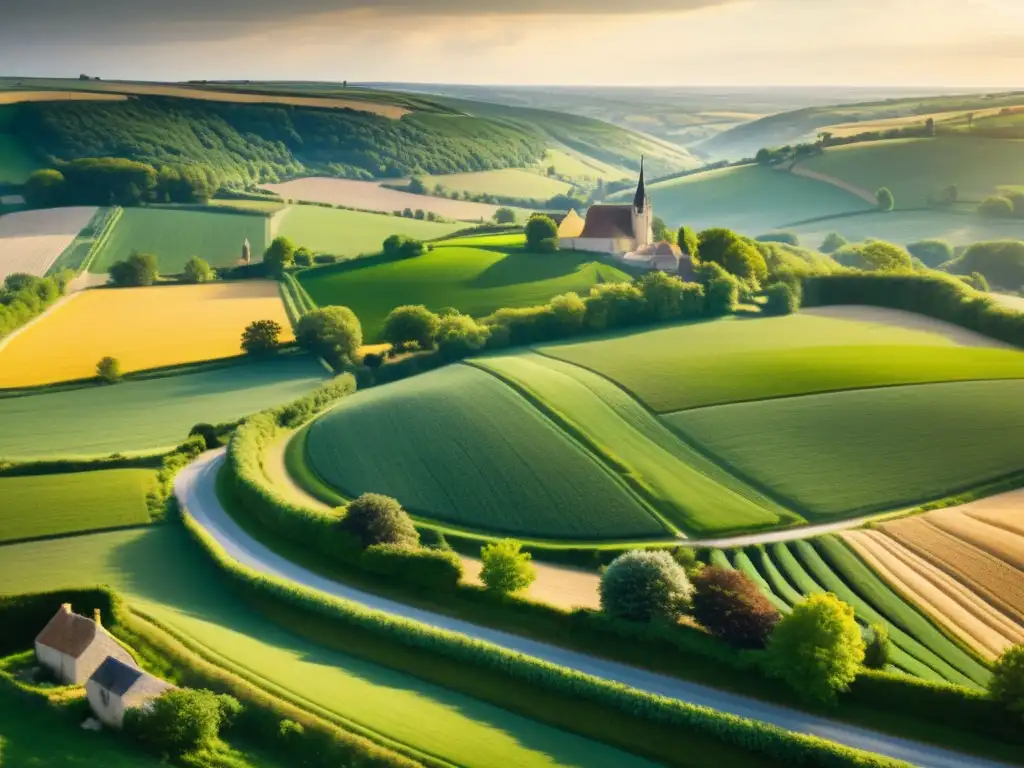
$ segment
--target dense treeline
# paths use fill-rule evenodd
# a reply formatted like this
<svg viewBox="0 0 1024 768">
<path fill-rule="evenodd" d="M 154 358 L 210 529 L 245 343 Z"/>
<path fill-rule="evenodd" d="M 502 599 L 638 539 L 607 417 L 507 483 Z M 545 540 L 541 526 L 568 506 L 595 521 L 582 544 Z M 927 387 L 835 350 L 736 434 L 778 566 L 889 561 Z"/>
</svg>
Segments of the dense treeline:
<svg viewBox="0 0 1024 768">
<path fill-rule="evenodd" d="M 215 169 L 218 184 L 236 187 L 312 173 L 358 178 L 397 177 L 416 173 L 441 174 L 530 165 L 541 158 L 546 147 L 543 135 L 526 126 L 460 115 L 415 114 L 396 120 L 350 110 L 324 110 L 281 105 L 260 105 L 194 101 L 162 97 L 140 97 L 122 102 L 54 102 L 23 105 L 15 117 L 14 130 L 33 150 L 56 163 L 85 158 L 117 157 L 146 163 L 155 167 L 200 165 Z"/>
<path fill-rule="evenodd" d="M 8 275 L 0 286 L 0 339 L 43 312 L 63 295 L 68 282 L 73 275 L 69 272 L 62 272 L 50 277 L 40 277 L 17 273 Z"/>
</svg>

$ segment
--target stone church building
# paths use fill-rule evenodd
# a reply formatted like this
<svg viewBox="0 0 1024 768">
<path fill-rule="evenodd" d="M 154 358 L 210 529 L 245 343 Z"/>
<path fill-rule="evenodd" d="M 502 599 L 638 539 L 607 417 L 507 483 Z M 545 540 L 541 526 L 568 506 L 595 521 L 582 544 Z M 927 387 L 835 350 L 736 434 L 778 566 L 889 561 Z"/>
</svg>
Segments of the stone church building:
<svg viewBox="0 0 1024 768">
<path fill-rule="evenodd" d="M 578 236 L 561 238 L 558 245 L 562 249 L 605 253 L 621 257 L 654 244 L 652 226 L 654 217 L 650 200 L 645 187 L 643 162 L 641 162 L 640 176 L 633 202 L 629 204 L 595 204 L 588 209 L 582 231 Z"/>
</svg>

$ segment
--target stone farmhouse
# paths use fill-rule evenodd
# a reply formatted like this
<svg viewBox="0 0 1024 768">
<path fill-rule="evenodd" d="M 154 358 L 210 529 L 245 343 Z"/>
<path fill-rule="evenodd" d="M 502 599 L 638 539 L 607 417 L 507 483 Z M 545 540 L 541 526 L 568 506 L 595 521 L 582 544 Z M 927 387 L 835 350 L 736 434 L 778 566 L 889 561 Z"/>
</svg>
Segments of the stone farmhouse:
<svg viewBox="0 0 1024 768">
<path fill-rule="evenodd" d="M 141 707 L 175 686 L 136 667 L 113 657 L 107 657 L 91 676 L 85 686 L 88 701 L 93 712 L 100 721 L 109 727 L 120 728 L 123 724 L 125 713 L 128 709 Z"/>
<path fill-rule="evenodd" d="M 36 638 L 35 643 L 36 656 L 40 663 L 51 670 L 65 684 L 83 685 L 109 656 L 129 665 L 136 666 L 133 657 L 102 627 L 99 610 L 95 612 L 93 619 L 73 613 L 71 604 L 65 602 Z"/>
</svg>

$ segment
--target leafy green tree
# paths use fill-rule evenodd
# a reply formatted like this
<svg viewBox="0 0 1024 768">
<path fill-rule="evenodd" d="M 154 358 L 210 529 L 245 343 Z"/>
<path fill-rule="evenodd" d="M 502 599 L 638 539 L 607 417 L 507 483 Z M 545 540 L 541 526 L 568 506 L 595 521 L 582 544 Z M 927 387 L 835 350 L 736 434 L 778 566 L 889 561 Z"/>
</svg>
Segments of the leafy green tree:
<svg viewBox="0 0 1024 768">
<path fill-rule="evenodd" d="M 792 611 L 777 624 L 768 642 L 768 661 L 772 673 L 786 682 L 807 700 L 828 703 L 834 703 L 838 693 L 845 690 L 854 679 L 865 657 L 865 644 L 857 624 L 852 607 L 830 594 L 812 594 L 794 607 Z"/>
<path fill-rule="evenodd" d="M 1008 710 L 1024 717 L 1024 644 L 1018 644 L 1008 649 L 1001 655 L 992 668 L 992 675 L 988 687 L 989 695 L 995 700 L 1003 704 Z"/>
<path fill-rule="evenodd" d="M 701 232 L 699 236 L 699 252 L 701 261 L 717 263 L 731 274 L 743 280 L 762 281 L 767 275 L 767 265 L 763 256 L 753 244 L 730 230 L 722 228 L 713 228 Z"/>
<path fill-rule="evenodd" d="M 784 282 L 778 282 L 770 285 L 764 289 L 763 293 L 766 299 L 763 309 L 764 314 L 774 316 L 791 314 L 799 309 L 800 303 L 800 297 L 796 290 L 790 285 Z"/>
<path fill-rule="evenodd" d="M 244 330 L 241 339 L 241 348 L 247 354 L 254 357 L 270 355 L 276 352 L 279 345 L 279 338 L 283 329 L 280 324 L 272 320 L 259 320 L 251 322 Z"/>
<path fill-rule="evenodd" d="M 697 233 L 689 227 L 681 226 L 677 233 L 676 241 L 682 251 L 692 259 L 697 259 L 699 256 L 699 239 Z"/>
<path fill-rule="evenodd" d="M 26 181 L 22 188 L 22 193 L 27 204 L 34 208 L 56 207 L 63 204 L 65 197 L 65 177 L 59 171 L 52 169 L 44 169 L 33 172 Z"/>
<path fill-rule="evenodd" d="M 557 248 L 557 227 L 555 223 L 549 216 L 536 214 L 530 217 L 525 226 L 526 241 L 528 250 L 535 252 L 550 252 L 543 249 L 550 247 L 544 241 L 554 240 Z"/>
<path fill-rule="evenodd" d="M 338 523 L 339 529 L 351 535 L 360 542 L 364 548 L 380 544 L 389 544 L 407 547 L 416 547 L 419 542 L 419 536 L 408 514 L 395 499 L 378 494 L 367 493 L 360 496 L 345 507 L 343 516 Z"/>
<path fill-rule="evenodd" d="M 493 219 L 498 224 L 511 224 L 515 223 L 516 219 L 515 211 L 507 207 L 501 207 L 496 210 Z"/>
<path fill-rule="evenodd" d="M 675 243 L 676 233 L 670 231 L 665 222 L 661 217 L 655 216 L 652 221 L 652 234 L 655 242 L 667 241 Z"/>
<path fill-rule="evenodd" d="M 121 287 L 136 287 L 153 285 L 159 277 L 157 258 L 154 254 L 145 254 L 135 251 L 125 260 L 113 263 L 109 270 L 109 278 L 114 285 Z"/>
<path fill-rule="evenodd" d="M 419 195 L 427 194 L 427 188 L 421 176 L 412 176 L 407 186 L 407 191 L 413 194 L 421 194 Z"/>
<path fill-rule="evenodd" d="M 431 349 L 434 345 L 434 340 L 440 327 L 441 319 L 423 305 L 405 305 L 393 309 L 388 315 L 384 322 L 380 337 L 383 341 L 390 343 L 398 349 L 403 349 L 414 344 L 420 349 Z"/>
<path fill-rule="evenodd" d="M 189 752 L 211 746 L 216 742 L 224 717 L 224 708 L 219 697 L 210 691 L 185 688 L 171 689 L 155 699 L 144 709 L 132 708 L 126 712 L 125 729 L 155 753 L 179 757 Z"/>
<path fill-rule="evenodd" d="M 632 550 L 615 559 L 608 567 L 602 576 L 599 589 L 601 609 L 610 616 L 636 621 L 649 621 L 653 619 L 676 620 L 688 605 L 693 591 L 685 572 L 667 551 Z"/>
<path fill-rule="evenodd" d="M 435 339 L 441 358 L 448 361 L 458 360 L 473 354 L 483 349 L 491 335 L 491 328 L 478 322 L 470 316 L 456 312 L 448 313 L 441 317 Z"/>
<path fill-rule="evenodd" d="M 303 247 L 296 248 L 294 255 L 294 262 L 297 266 L 306 267 L 314 265 L 315 255 L 309 248 Z"/>
<path fill-rule="evenodd" d="M 882 623 L 871 624 L 871 637 L 865 648 L 864 666 L 870 669 L 880 670 L 885 668 L 890 661 L 891 649 L 891 644 L 888 627 Z"/>
<path fill-rule="evenodd" d="M 895 201 L 892 193 L 887 187 L 880 187 L 875 193 L 876 202 L 878 210 L 888 212 L 893 210 L 895 206 Z"/>
<path fill-rule="evenodd" d="M 210 266 L 208 262 L 197 256 L 193 256 L 185 264 L 182 275 L 185 282 L 193 284 L 199 284 L 209 282 L 215 279 L 215 272 Z"/>
<path fill-rule="evenodd" d="M 274 239 L 264 254 L 263 261 L 268 275 L 278 278 L 282 277 L 286 269 L 294 265 L 295 244 L 286 237 L 280 236 Z"/>
<path fill-rule="evenodd" d="M 358 360 L 359 350 L 362 345 L 362 330 L 358 319 L 349 308 L 340 306 L 329 306 L 314 310 L 304 315 L 296 325 L 296 339 L 300 346 L 326 359 L 332 366 L 339 367 Z"/>
<path fill-rule="evenodd" d="M 116 383 L 121 380 L 122 374 L 119 361 L 113 357 L 107 356 L 101 359 L 97 365 L 97 376 L 103 383 L 112 384 Z"/>
<path fill-rule="evenodd" d="M 655 270 L 644 275 L 639 282 L 640 287 L 647 302 L 648 309 L 653 318 L 660 321 L 683 318 L 695 318 L 700 316 L 704 309 L 704 290 L 702 286 L 692 283 L 687 283 L 678 277 Z"/>
<path fill-rule="evenodd" d="M 481 559 L 482 563 L 481 578 L 488 590 L 501 594 L 511 594 L 527 588 L 537 578 L 536 570 L 531 562 L 531 553 L 521 551 L 521 542 L 513 539 L 504 539 L 484 546 L 481 550 Z"/>
<path fill-rule="evenodd" d="M 847 239 L 837 232 L 830 232 L 825 238 L 819 249 L 822 253 L 831 254 L 848 244 Z"/>
<path fill-rule="evenodd" d="M 385 239 L 383 243 L 383 251 L 384 255 L 394 258 L 414 258 L 422 255 L 427 252 L 427 247 L 420 241 L 404 235 L 394 234 Z"/>
<path fill-rule="evenodd" d="M 740 571 L 711 566 L 703 569 L 691 577 L 694 588 L 692 614 L 711 634 L 724 640 L 735 647 L 756 649 L 764 647 L 773 629 L 780 619 L 780 614 L 752 580 Z"/>
</svg>

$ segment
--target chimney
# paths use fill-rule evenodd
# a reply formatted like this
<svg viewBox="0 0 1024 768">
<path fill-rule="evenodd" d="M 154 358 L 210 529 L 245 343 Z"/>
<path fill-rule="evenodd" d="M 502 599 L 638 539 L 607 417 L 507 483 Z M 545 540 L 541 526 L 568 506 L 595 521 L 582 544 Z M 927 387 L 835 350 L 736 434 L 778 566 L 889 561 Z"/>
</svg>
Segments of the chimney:
<svg viewBox="0 0 1024 768">
<path fill-rule="evenodd" d="M 98 608 L 94 608 L 94 621 L 96 625 L 102 627 L 101 614 L 101 610 Z"/>
<path fill-rule="evenodd" d="M 61 611 L 69 615 L 72 611 L 72 603 L 63 603 L 60 608 Z"/>
</svg>

